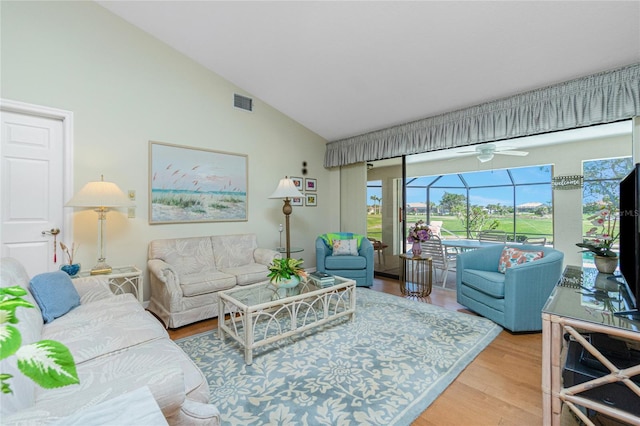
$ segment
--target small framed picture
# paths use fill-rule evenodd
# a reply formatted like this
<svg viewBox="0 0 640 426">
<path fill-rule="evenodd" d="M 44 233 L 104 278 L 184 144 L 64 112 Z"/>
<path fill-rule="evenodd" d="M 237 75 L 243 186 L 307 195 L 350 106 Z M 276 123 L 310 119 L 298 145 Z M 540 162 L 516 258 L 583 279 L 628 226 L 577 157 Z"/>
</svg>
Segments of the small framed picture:
<svg viewBox="0 0 640 426">
<path fill-rule="evenodd" d="M 315 194 L 311 194 L 307 193 L 306 195 L 305 193 L 306 202 L 306 206 L 317 206 L 317 195 Z"/>
<path fill-rule="evenodd" d="M 293 206 L 303 206 L 303 198 L 301 197 L 295 197 L 291 199 L 290 204 Z"/>
<path fill-rule="evenodd" d="M 299 191 L 303 191 L 303 179 L 300 177 L 290 177 L 290 178 L 293 182 L 295 186 Z"/>
<path fill-rule="evenodd" d="M 317 189 L 317 180 L 314 178 L 305 178 L 305 191 L 316 191 Z"/>
</svg>

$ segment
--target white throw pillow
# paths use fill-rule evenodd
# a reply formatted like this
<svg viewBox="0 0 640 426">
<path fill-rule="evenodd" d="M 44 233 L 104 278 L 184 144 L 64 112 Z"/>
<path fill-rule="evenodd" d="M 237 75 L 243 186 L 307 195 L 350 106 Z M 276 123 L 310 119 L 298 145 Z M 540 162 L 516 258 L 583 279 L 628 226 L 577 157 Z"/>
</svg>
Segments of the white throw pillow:
<svg viewBox="0 0 640 426">
<path fill-rule="evenodd" d="M 333 240 L 333 256 L 358 256 L 357 241 L 356 239 L 347 239 L 343 240 Z"/>
</svg>

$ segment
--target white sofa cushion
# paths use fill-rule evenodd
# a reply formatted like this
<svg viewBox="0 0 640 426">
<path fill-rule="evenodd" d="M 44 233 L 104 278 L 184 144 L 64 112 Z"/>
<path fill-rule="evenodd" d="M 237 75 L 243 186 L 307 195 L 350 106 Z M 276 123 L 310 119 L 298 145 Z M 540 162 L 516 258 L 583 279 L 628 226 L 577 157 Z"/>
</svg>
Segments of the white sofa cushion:
<svg viewBox="0 0 640 426">
<path fill-rule="evenodd" d="M 242 286 L 256 283 L 268 280 L 267 276 L 269 272 L 268 268 L 264 265 L 256 263 L 250 263 L 250 264 L 238 267 L 226 268 L 222 269 L 223 272 L 230 274 L 236 277 L 237 284 Z"/>
<path fill-rule="evenodd" d="M 257 240 L 255 234 L 238 234 L 236 235 L 217 235 L 211 237 L 216 267 L 221 270 L 228 270 L 228 268 L 233 268 L 254 263 L 254 252 L 257 247 Z"/>
<path fill-rule="evenodd" d="M 152 241 L 149 245 L 149 259 L 160 259 L 171 265 L 180 276 L 197 273 L 209 273 L 216 270 L 212 245 L 210 237 L 192 237 L 188 238 L 183 238 L 156 240 Z"/>
<path fill-rule="evenodd" d="M 122 294 L 85 305 L 81 305 L 66 315 L 49 324 L 45 324 L 43 330 L 43 338 L 64 342 L 71 352 L 77 365 L 104 355 L 152 340 L 163 338 L 168 338 L 168 334 L 161 324 L 147 312 L 143 308 L 132 294 Z"/>
<path fill-rule="evenodd" d="M 214 292 L 231 288 L 235 286 L 236 282 L 236 277 L 224 272 L 212 271 L 187 274 L 180 275 L 180 285 L 185 296 L 194 296 Z"/>
</svg>

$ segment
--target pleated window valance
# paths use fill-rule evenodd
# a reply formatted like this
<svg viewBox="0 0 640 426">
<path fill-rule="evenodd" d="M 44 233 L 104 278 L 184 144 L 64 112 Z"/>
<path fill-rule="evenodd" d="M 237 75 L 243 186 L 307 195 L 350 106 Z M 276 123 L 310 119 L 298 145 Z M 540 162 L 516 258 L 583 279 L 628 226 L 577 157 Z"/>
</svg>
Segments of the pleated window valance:
<svg viewBox="0 0 640 426">
<path fill-rule="evenodd" d="M 325 156 L 325 168 L 350 164 L 500 140 L 612 122 L 631 118 L 640 114 L 640 63 L 600 73 L 520 94 L 499 100 L 353 137 L 328 143 Z"/>
</svg>

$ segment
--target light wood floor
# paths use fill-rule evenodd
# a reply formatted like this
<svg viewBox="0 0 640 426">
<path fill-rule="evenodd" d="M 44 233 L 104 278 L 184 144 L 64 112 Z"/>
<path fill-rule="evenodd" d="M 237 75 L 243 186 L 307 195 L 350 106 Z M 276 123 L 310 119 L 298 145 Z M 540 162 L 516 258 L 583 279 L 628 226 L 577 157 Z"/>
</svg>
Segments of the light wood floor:
<svg viewBox="0 0 640 426">
<path fill-rule="evenodd" d="M 504 330 L 411 425 L 416 426 L 436 425 L 440 426 L 477 425 L 481 426 L 498 425 L 542 425 L 541 356 L 541 334 L 512 334 Z M 438 288 L 434 288 L 431 295 L 422 301 L 453 310 L 471 314 L 456 302 L 455 291 Z M 169 331 L 171 338 L 177 339 L 210 330 L 217 327 L 217 319 L 211 319 Z M 373 290 L 400 296 L 398 281 L 375 277 Z"/>
</svg>

